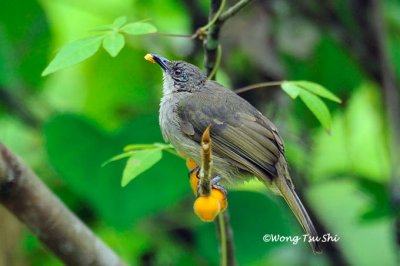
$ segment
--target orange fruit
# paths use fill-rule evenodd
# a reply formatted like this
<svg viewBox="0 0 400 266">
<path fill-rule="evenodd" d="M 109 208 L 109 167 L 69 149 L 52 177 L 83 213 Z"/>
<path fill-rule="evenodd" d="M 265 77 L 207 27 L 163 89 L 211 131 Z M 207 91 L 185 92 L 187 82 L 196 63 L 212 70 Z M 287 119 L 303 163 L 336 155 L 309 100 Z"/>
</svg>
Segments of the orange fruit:
<svg viewBox="0 0 400 266">
<path fill-rule="evenodd" d="M 189 159 L 186 160 L 186 165 L 189 170 L 191 171 L 197 167 L 197 165 L 193 160 Z"/>
<path fill-rule="evenodd" d="M 227 205 L 227 200 L 225 192 L 222 191 L 218 189 L 214 188 L 213 187 L 210 196 L 213 197 L 219 201 L 220 205 L 220 212 L 222 212 L 226 209 Z"/>
<path fill-rule="evenodd" d="M 199 180 L 196 174 L 196 171 L 193 171 L 190 175 L 189 182 L 194 194 L 197 196 L 197 192 Z"/>
<path fill-rule="evenodd" d="M 195 212 L 202 221 L 209 222 L 213 221 L 220 211 L 220 204 L 219 200 L 211 196 L 201 196 L 196 199 L 196 200 L 193 207 Z"/>
</svg>

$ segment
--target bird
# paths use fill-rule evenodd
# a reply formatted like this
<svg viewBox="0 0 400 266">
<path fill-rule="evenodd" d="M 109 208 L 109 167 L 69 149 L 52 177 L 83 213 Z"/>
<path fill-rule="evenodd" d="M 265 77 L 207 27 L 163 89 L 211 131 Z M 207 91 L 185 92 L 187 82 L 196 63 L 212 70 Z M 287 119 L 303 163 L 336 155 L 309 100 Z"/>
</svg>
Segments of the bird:
<svg viewBox="0 0 400 266">
<path fill-rule="evenodd" d="M 200 165 L 200 145 L 202 133 L 211 125 L 211 138 L 213 142 L 213 176 L 218 176 L 218 185 L 225 186 L 231 186 L 251 179 L 255 177 L 275 193 L 283 197 L 306 233 L 314 239 L 318 239 L 318 234 L 312 221 L 296 192 L 288 170 L 284 143 L 275 125 L 250 103 L 231 90 L 208 78 L 197 66 L 184 61 L 171 61 L 157 54 L 147 54 L 145 58 L 161 67 L 163 74 L 163 94 L 160 102 L 159 117 L 159 123 L 164 140 L 171 143 L 178 152 L 191 159 Z M 318 240 L 310 242 L 312 250 L 316 253 L 322 253 Z"/>
</svg>

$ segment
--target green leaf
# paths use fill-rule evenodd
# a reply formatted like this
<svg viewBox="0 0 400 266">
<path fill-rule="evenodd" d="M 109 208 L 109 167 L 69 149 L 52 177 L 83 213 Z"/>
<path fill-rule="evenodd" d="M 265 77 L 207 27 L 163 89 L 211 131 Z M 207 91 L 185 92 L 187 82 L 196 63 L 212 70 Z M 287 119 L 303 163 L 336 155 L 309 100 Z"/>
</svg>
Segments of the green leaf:
<svg viewBox="0 0 400 266">
<path fill-rule="evenodd" d="M 342 101 L 332 93 L 322 86 L 318 84 L 312 82 L 306 81 L 284 81 L 281 85 L 282 90 L 284 90 L 291 98 L 295 99 L 300 95 L 301 99 L 320 122 L 324 128 L 326 128 L 329 132 L 331 128 L 331 116 L 329 110 L 326 105 L 318 96 L 323 97 L 336 102 L 340 103 Z"/>
<path fill-rule="evenodd" d="M 114 27 L 116 27 L 112 24 L 108 24 L 106 25 L 97 26 L 97 27 L 91 29 L 90 31 L 101 31 L 99 32 L 104 31 L 102 32 L 106 31 L 110 31 L 114 30 Z"/>
<path fill-rule="evenodd" d="M 122 179 L 121 186 L 124 187 L 131 181 L 139 175 L 147 170 L 159 161 L 162 157 L 162 151 L 159 149 L 154 149 L 152 150 L 142 150 L 133 152 L 133 154 L 128 160 L 126 166 L 124 170 Z"/>
<path fill-rule="evenodd" d="M 284 81 L 281 85 L 282 90 L 284 91 L 293 99 L 297 98 L 298 94 L 299 95 L 301 87 L 300 89 L 294 82 L 288 81 Z"/>
<path fill-rule="evenodd" d="M 43 77 L 49 74 L 53 73 L 62 69 L 73 65 L 79 63 L 95 54 L 99 48 L 102 40 L 105 36 L 93 36 L 74 41 L 66 45 L 58 52 L 56 56 L 45 69 L 42 74 Z"/>
<path fill-rule="evenodd" d="M 299 86 L 304 89 L 307 90 L 312 93 L 319 96 L 330 100 L 339 103 L 341 103 L 341 99 L 340 99 L 324 87 L 319 84 L 313 82 L 307 81 L 293 81 L 290 83 L 293 83 L 298 86 Z"/>
<path fill-rule="evenodd" d="M 329 133 L 330 131 L 332 122 L 330 113 L 325 103 L 317 96 L 305 90 L 300 90 L 300 94 L 299 95 L 301 99 L 310 110 L 316 117 L 320 122 L 324 128 L 328 130 Z"/>
<path fill-rule="evenodd" d="M 124 46 L 125 44 L 125 40 L 124 36 L 120 33 L 115 32 L 108 35 L 104 38 L 103 43 L 103 48 L 113 57 L 117 56 L 118 54 Z"/>
<path fill-rule="evenodd" d="M 152 24 L 145 22 L 133 22 L 135 23 L 130 23 L 121 28 L 121 31 L 132 35 L 141 35 L 146 34 L 153 33 L 157 31 L 157 28 Z"/>
<path fill-rule="evenodd" d="M 126 16 L 123 16 L 116 18 L 113 23 L 113 25 L 115 28 L 119 28 L 123 26 L 127 21 L 127 20 Z"/>
<path fill-rule="evenodd" d="M 103 25 L 95 27 L 96 28 L 91 29 L 91 31 L 110 31 L 117 30 L 123 26 L 127 21 L 127 18 L 124 16 L 116 18 L 112 24 Z"/>
<path fill-rule="evenodd" d="M 150 149 L 159 148 L 155 146 L 153 142 L 152 144 L 130 144 L 124 147 L 124 150 L 125 152 L 130 151 L 141 150 L 146 149 Z"/>
<path fill-rule="evenodd" d="M 130 151 L 148 149 L 160 149 L 164 150 L 173 148 L 174 147 L 170 144 L 161 143 L 155 142 L 157 143 L 145 144 L 131 144 L 124 147 L 124 150 L 125 152 Z"/>
<path fill-rule="evenodd" d="M 103 167 L 107 165 L 112 162 L 113 162 L 129 157 L 133 155 L 133 152 L 131 151 L 127 152 L 125 152 L 112 157 L 112 158 L 109 159 L 101 165 Z"/>
<path fill-rule="evenodd" d="M 102 164 L 102 168 L 112 162 L 116 161 L 132 156 L 136 151 L 141 150 L 151 150 L 158 149 L 163 150 L 174 153 L 175 150 L 171 144 L 157 143 L 153 143 L 151 144 L 131 144 L 125 147 L 124 148 L 124 152 L 115 156 L 112 157 Z"/>
</svg>

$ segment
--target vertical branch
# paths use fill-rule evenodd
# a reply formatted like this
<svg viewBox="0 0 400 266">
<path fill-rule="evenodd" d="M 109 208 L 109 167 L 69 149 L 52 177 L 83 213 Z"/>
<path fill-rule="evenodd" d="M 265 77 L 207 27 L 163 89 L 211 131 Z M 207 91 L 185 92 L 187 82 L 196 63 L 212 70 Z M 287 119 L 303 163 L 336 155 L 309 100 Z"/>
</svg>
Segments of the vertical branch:
<svg viewBox="0 0 400 266">
<path fill-rule="evenodd" d="M 215 79 L 216 70 L 217 70 L 221 54 L 219 39 L 220 31 L 223 23 L 236 14 L 248 4 L 253 0 L 240 0 L 234 5 L 230 7 L 224 12 L 221 11 L 224 7 L 226 0 L 211 0 L 211 3 L 209 17 L 209 22 L 206 26 L 201 28 L 203 30 L 208 29 L 207 38 L 204 39 L 203 45 L 205 53 L 205 65 L 207 76 L 211 79 Z"/>
<path fill-rule="evenodd" d="M 196 32 L 196 30 L 200 28 L 205 24 L 206 24 L 207 19 L 206 15 L 202 12 L 198 12 L 198 10 L 201 10 L 200 3 L 199 1 L 195 0 L 181 0 L 182 4 L 185 6 L 191 20 L 191 26 L 192 32 Z M 194 45 L 188 56 L 189 61 L 192 61 L 202 48 L 202 43 L 194 40 L 193 45 Z"/>
<path fill-rule="evenodd" d="M 382 15 L 382 9 L 378 0 L 371 0 L 371 12 L 373 27 L 378 54 L 380 71 L 380 79 L 383 91 L 383 101 L 386 108 L 386 113 L 387 127 L 389 134 L 389 150 L 392 164 L 390 183 L 390 200 L 393 208 L 396 213 L 396 217 L 394 227 L 394 231 L 398 247 L 400 248 L 400 157 L 399 153 L 400 141 L 400 94 L 396 84 L 396 80 L 392 65 L 390 61 L 387 52 L 386 42 L 387 36 L 383 18 Z M 400 254 L 398 259 L 400 262 Z"/>
<path fill-rule="evenodd" d="M 233 16 L 249 3 L 252 0 L 241 0 L 224 12 L 222 12 L 225 2 L 225 0 L 211 0 L 211 3 L 209 17 L 209 24 L 207 24 L 207 36 L 204 40 L 203 46 L 205 54 L 205 58 L 204 63 L 207 76 L 211 79 L 215 79 L 218 66 L 220 60 L 221 52 L 219 40 L 220 31 L 223 24 L 226 20 Z M 216 222 L 217 229 L 220 243 L 221 265 L 236 265 L 235 252 L 233 240 L 233 237 L 228 210 L 223 211 L 225 212 L 220 213 Z"/>
<path fill-rule="evenodd" d="M 202 196 L 209 196 L 211 192 L 211 182 L 212 154 L 212 146 L 210 136 L 210 126 L 208 126 L 206 130 L 204 132 L 202 136 L 201 143 L 201 159 L 200 178 L 199 183 L 200 181 L 200 189 L 199 194 Z"/>
<path fill-rule="evenodd" d="M 217 229 L 221 257 L 220 262 L 220 266 L 234 265 L 235 257 L 234 246 L 232 232 L 228 217 L 228 209 L 218 215 L 218 218 L 215 222 Z M 208 32 L 207 37 L 204 41 L 203 45 L 204 53 L 204 63 L 206 71 L 208 77 L 213 71 L 217 56 L 217 52 L 219 44 L 219 38 L 220 28 L 219 24 L 214 24 L 209 28 Z M 209 15 L 209 21 L 211 21 L 217 12 L 221 4 L 221 0 L 211 0 L 211 3 Z M 227 264 L 226 257 L 233 257 L 233 264 Z M 229 255 L 224 255 L 229 251 L 230 251 Z M 215 80 L 216 75 L 214 75 Z"/>
<path fill-rule="evenodd" d="M 210 136 L 210 124 L 204 132 L 201 139 L 201 164 L 199 180 L 199 189 L 200 187 L 199 194 L 201 196 L 207 196 L 211 194 L 212 186 L 211 182 L 212 172 L 212 142 Z M 229 215 L 226 210 L 218 215 L 218 219 L 215 221 L 217 228 L 220 244 L 220 251 L 221 257 L 220 261 L 221 266 L 236 265 L 234 253 L 234 247 L 232 239 L 232 231 L 231 229 Z"/>
<path fill-rule="evenodd" d="M 230 265 L 228 266 L 233 266 L 237 264 L 236 262 L 235 251 L 233 240 L 233 234 L 232 229 L 230 223 L 230 218 L 229 214 L 227 210 L 225 210 L 225 211 L 218 215 L 218 222 L 216 222 L 217 228 L 218 233 L 219 231 L 220 244 L 221 242 L 220 251 L 222 256 L 221 257 L 221 265 L 223 266 Z"/>
<path fill-rule="evenodd" d="M 221 264 L 222 266 L 231 265 L 236 265 L 235 253 L 232 230 L 231 228 L 228 210 L 226 210 L 219 214 L 216 223 L 219 240 L 220 244 Z M 216 20 L 213 24 L 209 27 L 207 37 L 204 41 L 203 45 L 205 54 L 205 58 L 204 62 L 207 76 L 213 73 L 213 77 L 212 75 L 211 78 L 215 79 L 216 68 L 214 71 L 214 69 L 217 61 L 219 49 L 219 37 L 220 31 L 223 21 Z M 211 0 L 211 4 L 209 18 L 209 23 L 213 20 L 221 6 L 223 0 Z M 240 9 L 239 7 L 236 12 Z"/>
<path fill-rule="evenodd" d="M 107 246 L 91 232 L 89 228 L 85 225 L 70 211 L 63 204 L 41 181 L 37 176 L 3 145 L 0 142 L 0 202 L 22 222 L 29 227 L 32 232 L 61 260 L 68 265 L 74 265 L 119 266 L 124 264 L 120 258 Z"/>
<path fill-rule="evenodd" d="M 204 41 L 203 45 L 205 53 L 205 59 L 204 63 L 206 70 L 207 77 L 210 75 L 214 67 L 217 57 L 219 42 L 219 37 L 221 25 L 220 23 L 215 23 L 210 26 L 208 30 L 207 37 Z M 211 3 L 209 17 L 209 21 L 211 21 L 217 13 L 222 2 L 221 0 L 211 0 Z"/>
</svg>

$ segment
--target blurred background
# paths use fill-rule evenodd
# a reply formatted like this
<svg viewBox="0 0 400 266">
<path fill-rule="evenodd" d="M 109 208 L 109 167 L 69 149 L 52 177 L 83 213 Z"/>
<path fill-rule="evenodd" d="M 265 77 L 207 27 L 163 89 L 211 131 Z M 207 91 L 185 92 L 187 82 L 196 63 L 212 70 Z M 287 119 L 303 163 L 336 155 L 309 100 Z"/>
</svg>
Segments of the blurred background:
<svg viewBox="0 0 400 266">
<path fill-rule="evenodd" d="M 203 67 L 202 42 L 185 38 L 172 38 L 158 35 L 129 37 L 127 45 L 115 59 L 102 50 L 85 62 L 43 78 L 40 74 L 59 49 L 67 43 L 86 36 L 91 28 L 112 22 L 116 17 L 127 16 L 131 22 L 149 18 L 162 33 L 190 34 L 207 22 L 210 1 L 192 0 L 185 1 L 87 0 L 21 0 L 0 2 L 0 141 L 21 157 L 64 202 L 74 212 L 130 265 L 218 265 L 219 258 L 215 225 L 201 222 L 192 211 L 194 197 L 190 189 L 184 161 L 167 153 L 158 164 L 122 189 L 120 180 L 124 164 L 123 160 L 102 168 L 101 164 L 128 144 L 162 142 L 158 121 L 158 108 L 161 95 L 162 79 L 160 68 L 143 60 L 145 53 L 158 53 L 174 60 L 182 59 Z M 271 194 L 257 182 L 229 190 L 228 199 L 238 263 L 246 265 L 398 265 L 400 223 L 394 212 L 399 209 L 398 179 L 399 171 L 395 156 L 399 153 L 399 88 L 396 83 L 400 76 L 400 2 L 396 0 L 342 0 L 320 1 L 259 0 L 253 2 L 225 24 L 221 33 L 223 56 L 217 80 L 232 89 L 259 82 L 283 80 L 308 80 L 321 84 L 343 99 L 342 105 L 327 102 L 333 116 L 333 128 L 329 136 L 301 101 L 291 99 L 278 88 L 258 89 L 241 95 L 257 107 L 276 124 L 285 141 L 290 168 L 296 187 L 312 215 L 319 231 L 340 237 L 339 242 L 323 244 L 324 255 L 314 256 L 308 244 L 300 241 L 296 246 L 289 242 L 265 243 L 262 238 L 264 234 L 303 235 L 302 230 L 282 199 Z M 0 205 L 0 265 L 62 265 L 24 226 Z M 227 1 L 228 6 L 236 1 Z"/>
</svg>

